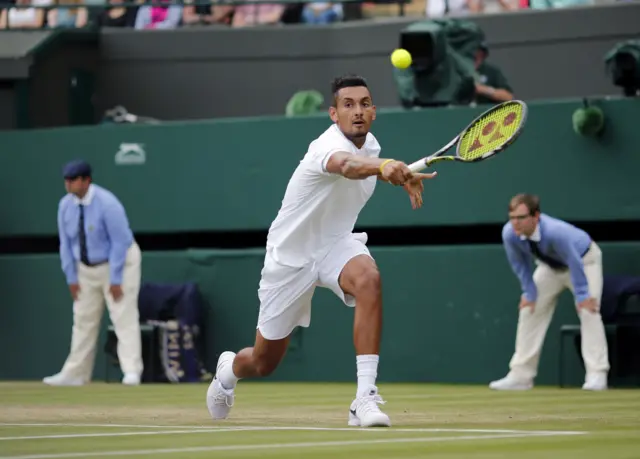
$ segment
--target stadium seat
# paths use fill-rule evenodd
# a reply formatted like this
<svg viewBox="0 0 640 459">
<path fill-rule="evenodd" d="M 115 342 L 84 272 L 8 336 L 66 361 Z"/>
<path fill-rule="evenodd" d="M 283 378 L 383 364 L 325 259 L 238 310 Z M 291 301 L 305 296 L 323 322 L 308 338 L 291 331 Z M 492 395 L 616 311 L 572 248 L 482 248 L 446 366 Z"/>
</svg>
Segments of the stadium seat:
<svg viewBox="0 0 640 459">
<path fill-rule="evenodd" d="M 179 283 L 142 282 L 138 302 L 144 368 L 141 382 L 198 382 L 209 380 L 212 376 L 205 367 L 201 358 L 202 352 L 202 334 L 205 310 L 203 301 L 196 282 Z M 117 338 L 113 326 L 107 328 L 107 338 L 104 350 L 107 354 L 107 371 L 105 378 L 108 383 L 110 364 L 117 363 Z"/>
<path fill-rule="evenodd" d="M 559 354 L 559 367 L 558 371 L 559 375 L 559 386 L 564 388 L 564 374 L 565 358 L 564 345 L 567 335 L 578 339 L 581 335 L 580 324 L 566 324 L 561 326 L 560 331 Z M 605 324 L 605 332 L 609 349 L 610 371 L 610 375 L 616 375 L 618 368 L 617 354 L 618 355 L 617 347 L 618 325 L 616 324 Z M 580 359 L 583 357 L 578 352 Z"/>
<path fill-rule="evenodd" d="M 143 349 L 144 372 L 141 379 L 142 382 L 147 382 L 150 378 L 145 376 L 155 374 L 155 362 L 157 358 L 156 345 L 158 341 L 155 332 L 158 327 L 157 323 L 146 323 L 140 325 L 141 336 Z M 105 382 L 110 382 L 110 369 L 114 366 L 119 365 L 117 358 L 114 356 L 115 352 L 107 352 L 107 356 L 105 360 Z M 105 347 L 105 351 L 111 346 L 117 346 L 117 338 L 115 334 L 115 329 L 111 323 L 107 328 L 107 337 Z"/>
<path fill-rule="evenodd" d="M 634 385 L 640 385 L 640 360 L 634 351 L 640 342 L 640 276 L 605 275 L 601 303 L 601 312 L 607 338 L 610 362 L 609 385 L 615 386 L 616 378 L 632 374 Z M 582 359 L 580 352 L 580 338 L 581 332 L 579 324 L 565 324 L 560 327 L 559 360 L 559 386 L 564 388 L 565 359 L 564 344 L 567 336 L 573 336 L 577 353 L 582 364 Z"/>
</svg>

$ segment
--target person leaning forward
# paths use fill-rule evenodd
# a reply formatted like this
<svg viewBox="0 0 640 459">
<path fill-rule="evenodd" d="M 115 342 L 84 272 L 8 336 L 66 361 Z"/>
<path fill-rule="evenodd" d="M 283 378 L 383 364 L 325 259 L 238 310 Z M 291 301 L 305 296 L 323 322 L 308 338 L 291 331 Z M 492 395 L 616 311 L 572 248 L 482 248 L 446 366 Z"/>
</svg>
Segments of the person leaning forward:
<svg viewBox="0 0 640 459">
<path fill-rule="evenodd" d="M 522 293 L 519 304 L 519 315 L 514 353 L 509 364 L 510 370 L 506 377 L 490 383 L 490 388 L 497 390 L 524 390 L 531 389 L 536 376 L 543 342 L 560 294 L 563 290 L 568 289 L 573 293 L 577 313 L 581 323 L 582 353 L 586 371 L 583 389 L 595 391 L 606 390 L 609 369 L 608 350 L 604 327 L 599 309 L 603 285 L 602 251 L 586 232 L 566 222 L 540 212 L 539 197 L 529 194 L 520 194 L 513 197 L 509 204 L 509 222 L 503 227 L 502 238 L 508 260 L 521 285 Z M 534 272 L 532 267 L 534 259 L 537 265 Z"/>
</svg>

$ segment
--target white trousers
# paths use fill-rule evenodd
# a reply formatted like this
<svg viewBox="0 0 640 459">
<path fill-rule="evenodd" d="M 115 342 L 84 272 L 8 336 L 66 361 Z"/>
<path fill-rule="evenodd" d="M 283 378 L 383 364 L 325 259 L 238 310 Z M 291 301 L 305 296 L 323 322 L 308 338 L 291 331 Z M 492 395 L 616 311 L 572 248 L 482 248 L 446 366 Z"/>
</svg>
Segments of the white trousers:
<svg viewBox="0 0 640 459">
<path fill-rule="evenodd" d="M 568 270 L 561 272 L 555 271 L 543 263 L 539 263 L 533 275 L 538 294 L 534 309 L 527 307 L 520 310 L 517 331 L 515 352 L 510 362 L 510 377 L 526 381 L 532 380 L 537 374 L 539 359 L 544 339 L 560 294 L 566 288 L 574 291 Z M 580 308 L 578 312 L 581 325 L 581 348 L 587 376 L 598 373 L 605 373 L 609 371 L 608 350 L 604 327 L 600 313 L 596 313 Z M 584 269 L 588 284 L 590 296 L 600 303 L 603 285 L 602 252 L 594 241 L 583 259 Z"/>
<path fill-rule="evenodd" d="M 81 379 L 86 382 L 90 381 L 94 369 L 96 347 L 105 301 L 118 339 L 117 352 L 122 372 L 142 375 L 143 363 L 141 353 L 141 338 L 139 322 L 138 297 L 141 280 L 141 252 L 135 241 L 128 250 L 125 263 L 121 287 L 124 295 L 116 303 L 110 293 L 110 277 L 108 264 L 92 267 L 78 263 L 78 282 L 80 291 L 73 305 L 73 326 L 70 352 L 61 372 L 65 377 Z"/>
</svg>

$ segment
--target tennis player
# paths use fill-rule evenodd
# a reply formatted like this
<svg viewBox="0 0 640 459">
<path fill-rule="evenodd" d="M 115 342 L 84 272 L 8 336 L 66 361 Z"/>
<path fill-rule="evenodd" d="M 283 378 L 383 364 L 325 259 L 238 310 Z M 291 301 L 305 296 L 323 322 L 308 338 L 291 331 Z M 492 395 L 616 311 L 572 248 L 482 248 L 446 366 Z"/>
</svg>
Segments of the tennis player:
<svg viewBox="0 0 640 459">
<path fill-rule="evenodd" d="M 405 188 L 414 209 L 422 206 L 423 179 L 432 179 L 436 174 L 412 173 L 404 162 L 379 158 L 381 147 L 369 130 L 377 114 L 366 82 L 362 77 L 349 75 L 335 79 L 332 85 L 333 101 L 329 111 L 333 124 L 313 142 L 291 177 L 279 212 L 268 233 L 265 258 L 258 291 L 260 303 L 255 344 L 238 352 L 223 352 L 219 357 L 215 376 L 207 391 L 207 406 L 213 419 L 226 419 L 234 402 L 234 389 L 239 379 L 269 376 L 284 358 L 291 332 L 298 326 L 308 327 L 310 323 L 311 300 L 317 286 L 329 289 L 348 307 L 355 307 L 354 322 L 354 344 L 356 352 L 357 390 L 348 414 L 348 426 L 391 426 L 390 418 L 377 406 L 383 402 L 376 385 L 382 324 L 382 300 L 380 275 L 376 264 L 366 246 L 367 234 L 352 232 L 360 212 L 372 195 L 378 179 Z"/>
</svg>

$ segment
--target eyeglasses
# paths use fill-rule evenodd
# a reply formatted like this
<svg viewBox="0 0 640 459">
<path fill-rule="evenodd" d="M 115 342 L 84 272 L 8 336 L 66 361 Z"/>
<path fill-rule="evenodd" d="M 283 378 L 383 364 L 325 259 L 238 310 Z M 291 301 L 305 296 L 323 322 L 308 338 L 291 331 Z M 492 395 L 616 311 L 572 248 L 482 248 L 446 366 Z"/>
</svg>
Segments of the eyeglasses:
<svg viewBox="0 0 640 459">
<path fill-rule="evenodd" d="M 509 219 L 512 220 L 517 220 L 521 221 L 531 216 L 532 215 L 526 214 L 522 215 L 509 215 Z"/>
</svg>

